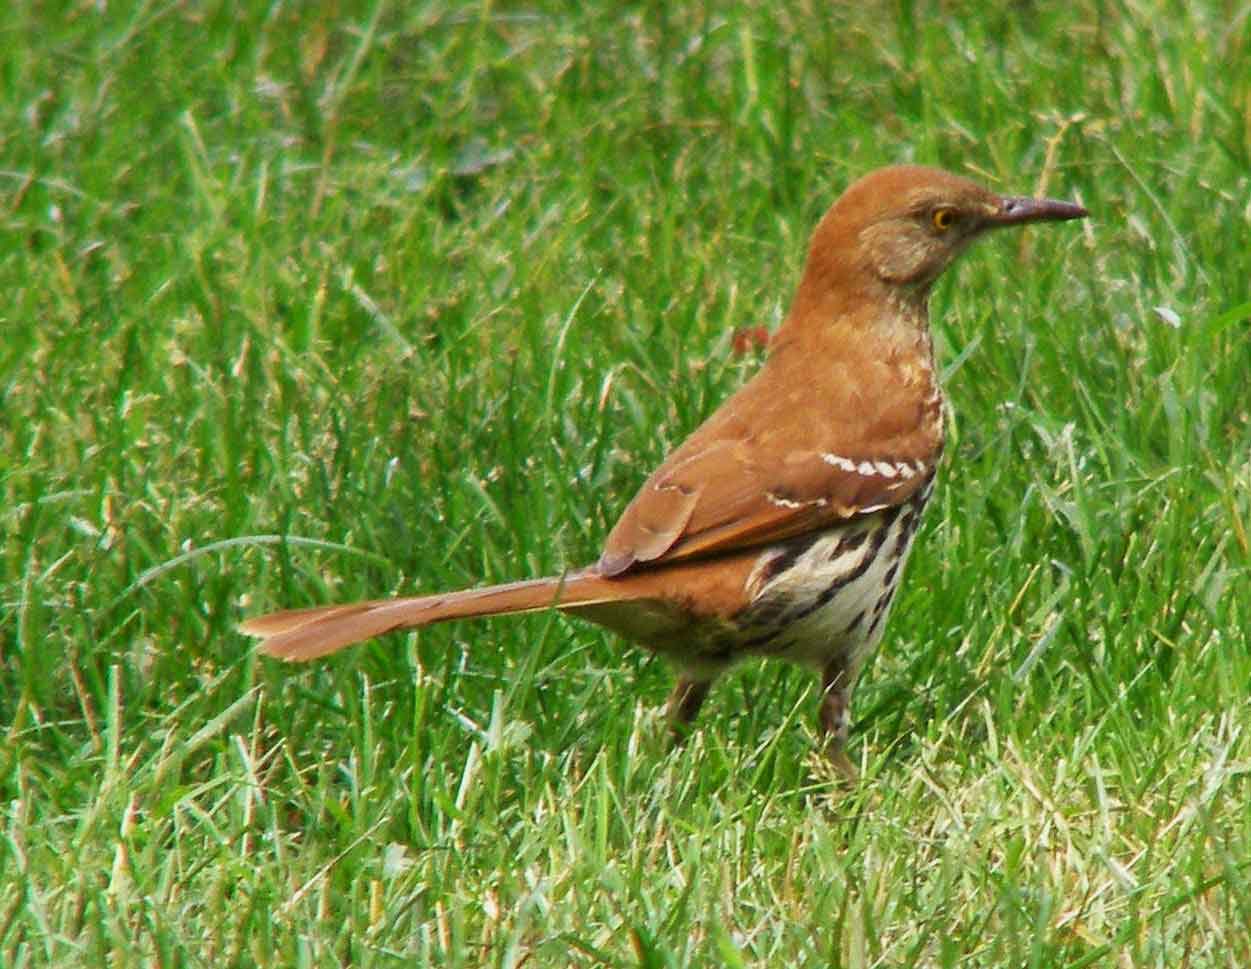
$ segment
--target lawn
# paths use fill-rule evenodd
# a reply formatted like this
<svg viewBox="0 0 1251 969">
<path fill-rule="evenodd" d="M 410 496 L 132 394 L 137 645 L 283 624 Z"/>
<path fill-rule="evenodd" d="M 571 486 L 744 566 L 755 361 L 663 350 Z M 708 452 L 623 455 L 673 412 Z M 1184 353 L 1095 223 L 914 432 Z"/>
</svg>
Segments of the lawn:
<svg viewBox="0 0 1251 969">
<path fill-rule="evenodd" d="M 0 768 L 0 966 L 440 966 L 1241 967 L 1251 964 L 1251 11 L 1240 2 L 804 3 L 108 3 L 13 3 L 0 22 Z M 546 575 L 588 562 L 646 473 L 759 363 L 735 331 L 779 323 L 799 274 L 809 230 L 845 185 L 873 167 L 902 160 L 941 165 L 1003 191 L 1080 200 L 1093 217 L 981 242 L 938 286 L 931 308 L 952 414 L 945 462 L 883 648 L 862 679 L 849 751 L 864 776 L 848 787 L 815 755 L 816 682 L 800 669 L 748 664 L 718 684 L 687 747 L 670 751 L 658 712 L 670 682 L 664 665 L 598 629 L 548 613 L 397 634 L 306 667 L 260 659 L 235 625 L 262 610 Z"/>
</svg>

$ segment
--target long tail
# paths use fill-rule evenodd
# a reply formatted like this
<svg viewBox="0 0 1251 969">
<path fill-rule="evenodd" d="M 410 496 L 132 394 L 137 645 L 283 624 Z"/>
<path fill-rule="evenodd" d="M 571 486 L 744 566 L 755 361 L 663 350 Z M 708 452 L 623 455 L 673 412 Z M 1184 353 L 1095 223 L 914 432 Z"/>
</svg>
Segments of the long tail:
<svg viewBox="0 0 1251 969">
<path fill-rule="evenodd" d="M 554 607 L 588 605 L 621 599 L 621 585 L 588 570 L 563 576 L 529 580 L 448 593 L 282 611 L 246 620 L 239 627 L 244 633 L 262 638 L 259 649 L 268 655 L 288 661 L 308 661 L 367 639 L 397 630 L 416 628 L 447 620 L 536 611 Z"/>
</svg>

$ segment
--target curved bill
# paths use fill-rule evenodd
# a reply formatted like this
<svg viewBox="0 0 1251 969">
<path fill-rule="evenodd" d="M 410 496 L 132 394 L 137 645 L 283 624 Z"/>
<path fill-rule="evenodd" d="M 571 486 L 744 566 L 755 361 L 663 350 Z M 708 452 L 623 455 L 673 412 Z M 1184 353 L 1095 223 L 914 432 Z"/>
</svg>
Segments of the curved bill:
<svg viewBox="0 0 1251 969">
<path fill-rule="evenodd" d="M 1012 197 L 1001 197 L 999 211 L 989 215 L 986 219 L 986 224 L 991 227 L 1011 226 L 1035 222 L 1069 220 L 1088 216 L 1088 212 L 1083 206 L 1069 202 L 1044 198 Z"/>
</svg>

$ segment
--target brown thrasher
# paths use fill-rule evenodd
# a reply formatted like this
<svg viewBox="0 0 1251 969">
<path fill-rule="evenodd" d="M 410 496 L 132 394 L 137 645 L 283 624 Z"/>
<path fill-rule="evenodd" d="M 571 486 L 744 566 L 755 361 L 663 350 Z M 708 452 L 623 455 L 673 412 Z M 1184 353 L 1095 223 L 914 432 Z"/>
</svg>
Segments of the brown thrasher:
<svg viewBox="0 0 1251 969">
<path fill-rule="evenodd" d="M 852 184 L 815 229 L 802 279 L 787 318 L 770 341 L 768 357 L 759 372 L 686 439 L 648 479 L 612 530 L 598 563 L 564 575 L 441 594 L 279 612 L 245 621 L 243 631 L 262 638 L 261 651 L 286 660 L 309 660 L 383 633 L 447 620 L 554 608 L 594 621 L 668 658 L 679 672 L 667 709 L 671 724 L 680 732 L 695 717 L 715 678 L 736 661 L 753 656 L 775 657 L 818 669 L 822 679 L 820 723 L 833 763 L 853 774 L 845 749 L 851 693 L 858 671 L 880 638 L 921 514 L 932 489 L 943 444 L 943 397 L 935 372 L 926 301 L 934 281 L 969 243 L 993 228 L 1084 217 L 1084 207 L 1063 201 L 999 196 L 964 178 L 923 166 L 881 168 Z"/>
</svg>

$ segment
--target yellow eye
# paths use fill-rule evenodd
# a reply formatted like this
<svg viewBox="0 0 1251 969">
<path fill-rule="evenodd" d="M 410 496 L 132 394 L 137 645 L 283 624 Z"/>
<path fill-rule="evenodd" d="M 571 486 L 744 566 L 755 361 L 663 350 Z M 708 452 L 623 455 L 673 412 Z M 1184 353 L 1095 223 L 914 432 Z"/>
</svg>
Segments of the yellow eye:
<svg viewBox="0 0 1251 969">
<path fill-rule="evenodd" d="M 933 213 L 932 218 L 933 225 L 938 231 L 943 232 L 949 229 L 956 222 L 956 214 L 953 209 L 944 207 L 936 209 Z"/>
</svg>

